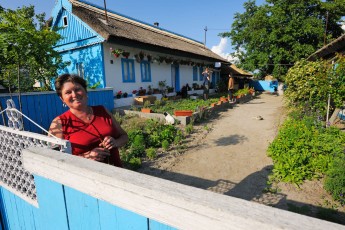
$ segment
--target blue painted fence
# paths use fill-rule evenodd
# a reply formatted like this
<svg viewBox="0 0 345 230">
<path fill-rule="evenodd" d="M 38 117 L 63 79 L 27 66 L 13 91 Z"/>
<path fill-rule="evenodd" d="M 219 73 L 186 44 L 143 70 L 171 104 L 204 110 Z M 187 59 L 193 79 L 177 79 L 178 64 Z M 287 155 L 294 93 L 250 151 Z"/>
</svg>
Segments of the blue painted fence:
<svg viewBox="0 0 345 230">
<path fill-rule="evenodd" d="M 21 106 L 21 112 L 42 127 L 47 130 L 49 127 L 52 120 L 57 116 L 65 112 L 68 108 L 63 107 L 62 104 L 61 99 L 57 96 L 56 92 L 34 92 L 30 93 L 22 93 L 20 96 Z M 114 107 L 113 90 L 112 88 L 104 88 L 106 89 L 88 90 L 88 97 L 89 105 L 103 105 L 110 111 L 112 111 Z M 3 109 L 7 108 L 6 107 L 6 101 L 12 98 L 15 103 L 18 110 L 20 110 L 19 98 L 19 94 L 0 94 L 0 102 Z M 23 118 L 24 126 L 24 130 L 27 131 L 43 134 L 42 130 L 25 118 Z M 0 116 L 0 125 L 4 125 L 3 122 L 3 117 Z M 6 125 L 7 125 L 7 120 L 6 115 L 4 116 Z"/>
<path fill-rule="evenodd" d="M 79 191 L 34 174 L 39 208 L 25 201 L 4 188 L 0 186 L 0 196 L 1 216 L 3 223 L 4 230 L 15 230 L 19 229 L 32 230 L 47 230 L 52 229 L 61 230 L 76 229 L 86 230 L 125 229 L 148 229 L 153 230 L 157 229 L 164 230 L 169 230 L 176 229 L 132 212 L 110 204 L 106 202 L 85 194 Z"/>
<path fill-rule="evenodd" d="M 253 88 L 257 91 L 265 91 L 274 92 L 275 86 L 277 90 L 278 88 L 278 81 L 269 81 L 257 80 L 254 80 L 250 81 L 250 87 L 255 87 Z"/>
</svg>

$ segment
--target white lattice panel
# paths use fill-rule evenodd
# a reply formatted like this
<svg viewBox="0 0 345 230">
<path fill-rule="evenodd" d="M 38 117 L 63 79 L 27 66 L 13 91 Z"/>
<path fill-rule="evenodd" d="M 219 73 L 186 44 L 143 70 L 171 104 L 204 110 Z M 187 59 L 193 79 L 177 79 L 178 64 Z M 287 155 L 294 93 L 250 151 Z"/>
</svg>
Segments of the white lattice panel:
<svg viewBox="0 0 345 230">
<path fill-rule="evenodd" d="M 0 185 L 3 186 L 24 199 L 30 201 L 36 201 L 36 192 L 33 175 L 23 168 L 21 154 L 22 154 L 22 150 L 30 146 L 37 146 L 45 148 L 50 148 L 58 149 L 62 152 L 70 153 L 71 150 L 69 141 L 63 140 L 53 137 L 49 137 L 44 135 L 23 131 L 18 130 L 0 125 Z"/>
</svg>

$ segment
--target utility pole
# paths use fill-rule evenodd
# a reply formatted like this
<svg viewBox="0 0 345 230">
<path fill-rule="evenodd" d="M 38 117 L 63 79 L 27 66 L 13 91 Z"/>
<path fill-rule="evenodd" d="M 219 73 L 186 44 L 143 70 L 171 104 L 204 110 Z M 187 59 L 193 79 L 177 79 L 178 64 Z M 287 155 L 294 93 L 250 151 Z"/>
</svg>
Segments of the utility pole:
<svg viewBox="0 0 345 230">
<path fill-rule="evenodd" d="M 204 43 L 205 48 L 206 46 L 206 37 L 207 27 L 206 25 L 204 29 L 205 30 Z"/>
<path fill-rule="evenodd" d="M 106 6 L 106 0 L 104 0 L 104 5 L 105 13 L 106 23 L 108 23 L 107 9 Z"/>
</svg>

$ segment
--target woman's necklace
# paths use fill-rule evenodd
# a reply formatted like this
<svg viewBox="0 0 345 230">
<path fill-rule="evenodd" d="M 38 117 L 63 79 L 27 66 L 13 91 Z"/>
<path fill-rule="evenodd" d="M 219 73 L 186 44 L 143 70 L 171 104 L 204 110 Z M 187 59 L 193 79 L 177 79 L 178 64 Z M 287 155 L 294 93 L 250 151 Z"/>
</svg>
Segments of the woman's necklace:
<svg viewBox="0 0 345 230">
<path fill-rule="evenodd" d="M 92 108 L 88 106 L 87 109 L 86 114 L 86 119 L 87 121 L 91 121 L 92 119 L 93 114 L 93 110 Z M 72 112 L 76 117 L 80 119 L 80 120 L 85 121 L 84 118 L 85 120 L 85 117 L 83 118 L 80 117 L 80 114 L 79 116 L 75 114 Z"/>
<path fill-rule="evenodd" d="M 87 120 L 90 121 L 92 119 L 93 111 L 91 107 L 88 107 Z"/>
</svg>

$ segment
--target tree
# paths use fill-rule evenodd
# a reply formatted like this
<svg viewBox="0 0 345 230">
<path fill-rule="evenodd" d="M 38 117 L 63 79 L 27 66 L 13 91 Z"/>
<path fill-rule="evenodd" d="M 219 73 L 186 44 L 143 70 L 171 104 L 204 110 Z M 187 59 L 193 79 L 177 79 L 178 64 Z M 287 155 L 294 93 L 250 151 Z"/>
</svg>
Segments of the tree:
<svg viewBox="0 0 345 230">
<path fill-rule="evenodd" d="M 0 83 L 6 87 L 15 88 L 25 91 L 33 90 L 33 85 L 37 82 L 41 82 L 43 90 L 51 90 L 50 82 L 53 77 L 56 77 L 57 70 L 64 67 L 66 63 L 63 63 L 59 53 L 52 48 L 61 37 L 55 30 L 48 27 L 46 21 L 44 20 L 45 14 L 35 15 L 34 6 L 24 7 L 14 11 L 0 7 Z"/>
<path fill-rule="evenodd" d="M 345 79 L 345 56 L 341 55 L 337 55 L 333 64 L 326 60 L 320 60 L 312 62 L 304 59 L 298 62 L 291 68 L 289 70 L 286 77 L 286 84 L 287 88 L 284 94 L 288 107 L 298 112 L 303 115 L 314 116 L 324 119 L 327 111 L 327 105 L 328 95 L 332 99 L 331 104 L 331 111 L 342 106 L 345 99 L 345 87 L 344 83 Z"/>
<path fill-rule="evenodd" d="M 308 56 L 324 45 L 324 39 L 326 24 L 327 20 L 327 41 L 337 37 L 343 32 L 340 25 L 341 17 L 345 15 L 345 0 L 332 1 L 310 0 L 266 0 L 266 4 L 257 7 L 254 0 L 250 0 L 244 3 L 245 13 L 236 13 L 234 17 L 234 21 L 230 32 L 221 33 L 220 36 L 230 38 L 236 51 L 233 55 L 237 57 L 240 61 L 239 66 L 246 70 L 253 71 L 258 70 L 258 75 L 262 77 L 268 74 L 272 74 L 278 78 L 283 78 L 289 68 L 297 61 Z"/>
</svg>

